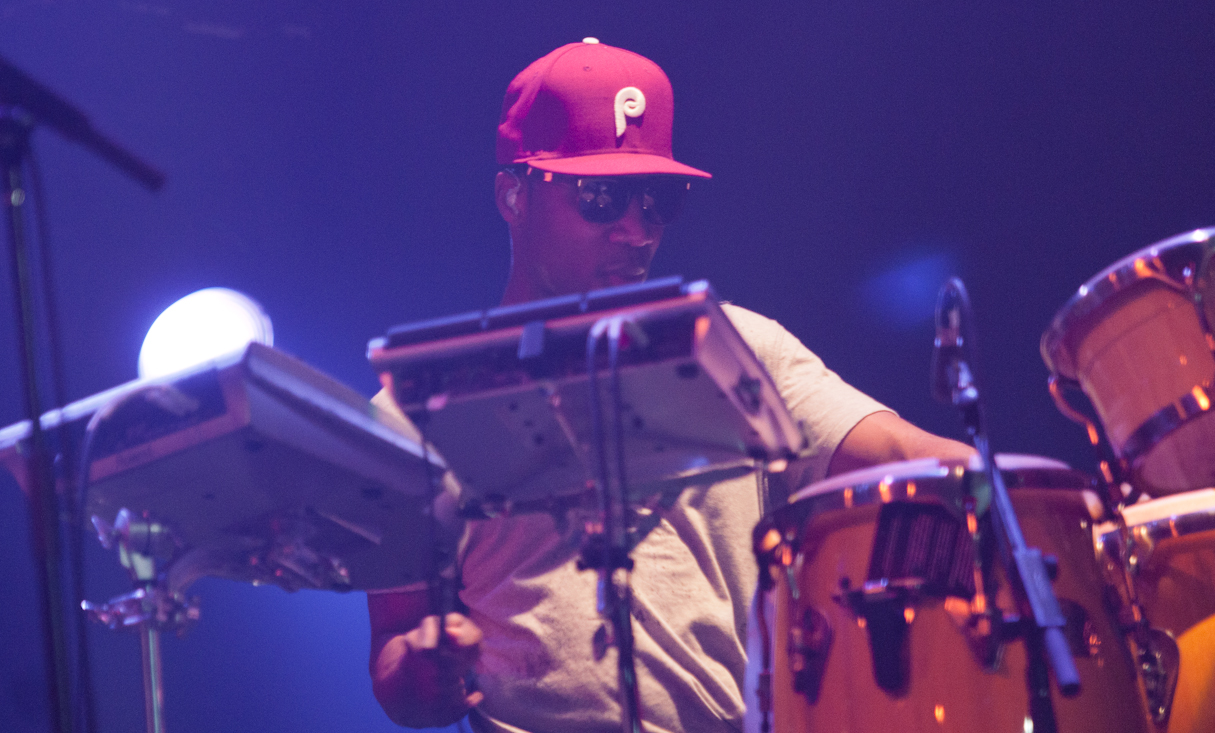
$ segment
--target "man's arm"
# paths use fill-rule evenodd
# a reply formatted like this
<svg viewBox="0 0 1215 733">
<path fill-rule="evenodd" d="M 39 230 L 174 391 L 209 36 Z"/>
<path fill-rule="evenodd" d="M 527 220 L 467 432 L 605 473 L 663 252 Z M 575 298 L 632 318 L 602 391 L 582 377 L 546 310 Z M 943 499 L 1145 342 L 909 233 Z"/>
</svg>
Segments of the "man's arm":
<svg viewBox="0 0 1215 733">
<path fill-rule="evenodd" d="M 936 436 L 921 429 L 890 412 L 883 411 L 873 413 L 860 420 L 845 437 L 833 454 L 828 467 L 828 476 L 875 465 L 890 462 L 932 457 L 948 460 L 968 460 L 975 452 L 973 448 L 960 442 Z"/>
<path fill-rule="evenodd" d="M 440 644 L 439 617 L 431 614 L 428 590 L 368 594 L 371 635 L 370 672 L 375 696 L 390 719 L 399 725 L 416 728 L 441 727 L 455 723 L 484 698 L 480 692 L 467 693 L 463 677 L 476 661 L 482 636 L 480 629 L 467 617 L 454 613 L 448 614 L 443 629 L 446 639 Z"/>
</svg>

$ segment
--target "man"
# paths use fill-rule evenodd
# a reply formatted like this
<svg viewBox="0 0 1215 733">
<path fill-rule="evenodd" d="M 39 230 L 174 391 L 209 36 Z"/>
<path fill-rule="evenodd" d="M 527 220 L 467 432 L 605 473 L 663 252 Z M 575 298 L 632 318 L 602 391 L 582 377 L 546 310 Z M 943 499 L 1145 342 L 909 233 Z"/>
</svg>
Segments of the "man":
<svg viewBox="0 0 1215 733">
<path fill-rule="evenodd" d="M 549 515 L 527 515 L 470 523 L 461 547 L 461 598 L 469 614 L 450 614 L 441 625 L 431 612 L 424 587 L 368 595 L 372 632 L 371 675 L 376 696 L 393 721 L 414 727 L 447 725 L 468 714 L 477 731 L 616 731 L 621 721 L 614 651 L 594 653 L 592 640 L 604 627 L 595 610 L 595 574 L 576 569 L 581 529 L 561 528 Z M 664 72 L 647 58 L 588 39 L 561 47 L 530 65 L 508 87 L 498 134 L 495 200 L 511 234 L 512 260 L 503 305 L 645 280 L 665 227 L 676 214 L 689 180 L 710 175 L 675 161 L 671 155 L 672 91 Z M 749 537 L 761 514 L 755 475 L 686 490 L 633 552 L 634 630 L 642 716 L 648 731 L 731 731 L 741 729 L 747 610 L 758 578 Z M 807 480 L 878 463 L 928 456 L 969 457 L 969 447 L 922 432 L 839 379 L 779 324 L 741 308 L 726 305 L 726 313 L 767 368 L 795 418 L 804 421 L 808 435 Z M 392 407 L 383 393 L 376 403 Z"/>
</svg>

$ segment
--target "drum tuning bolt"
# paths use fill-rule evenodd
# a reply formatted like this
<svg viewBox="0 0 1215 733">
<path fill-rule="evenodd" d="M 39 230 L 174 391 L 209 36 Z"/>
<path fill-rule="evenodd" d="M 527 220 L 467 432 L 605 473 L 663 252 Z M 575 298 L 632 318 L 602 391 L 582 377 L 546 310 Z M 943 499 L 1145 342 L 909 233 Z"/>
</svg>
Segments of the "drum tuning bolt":
<svg viewBox="0 0 1215 733">
<path fill-rule="evenodd" d="M 848 577 L 840 579 L 840 592 L 834 596 L 836 602 L 852 612 L 858 623 L 862 621 L 869 637 L 874 676 L 879 687 L 894 695 L 901 695 L 906 692 L 910 673 L 909 627 L 914 618 L 914 607 L 920 597 L 923 581 L 917 578 L 883 578 L 863 583 L 860 589 L 853 589 Z"/>
</svg>

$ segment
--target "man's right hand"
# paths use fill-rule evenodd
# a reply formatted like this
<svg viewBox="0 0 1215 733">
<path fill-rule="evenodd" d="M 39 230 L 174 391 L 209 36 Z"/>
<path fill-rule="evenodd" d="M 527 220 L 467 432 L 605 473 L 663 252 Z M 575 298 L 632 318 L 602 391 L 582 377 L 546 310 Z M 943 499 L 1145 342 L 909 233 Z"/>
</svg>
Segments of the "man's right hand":
<svg viewBox="0 0 1215 733">
<path fill-rule="evenodd" d="M 399 725 L 416 728 L 441 727 L 457 722 L 484 698 L 481 692 L 467 692 L 464 679 L 478 658 L 482 633 L 478 626 L 468 618 L 456 613 L 447 614 L 441 633 L 438 615 L 428 615 L 428 595 L 426 591 L 368 594 L 372 642 L 370 666 L 374 694 L 389 717 Z"/>
</svg>

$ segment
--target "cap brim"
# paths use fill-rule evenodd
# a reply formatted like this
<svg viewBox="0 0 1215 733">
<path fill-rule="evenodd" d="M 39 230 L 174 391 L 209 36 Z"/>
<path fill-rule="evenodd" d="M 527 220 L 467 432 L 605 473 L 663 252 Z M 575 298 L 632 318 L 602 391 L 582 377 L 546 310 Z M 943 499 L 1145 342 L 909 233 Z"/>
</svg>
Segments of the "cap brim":
<svg viewBox="0 0 1215 733">
<path fill-rule="evenodd" d="M 691 167 L 662 156 L 642 153 L 605 153 L 572 157 L 545 159 L 533 159 L 517 161 L 542 171 L 581 176 L 658 175 L 676 175 L 711 179 L 711 174 Z"/>
</svg>

